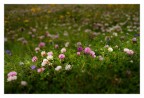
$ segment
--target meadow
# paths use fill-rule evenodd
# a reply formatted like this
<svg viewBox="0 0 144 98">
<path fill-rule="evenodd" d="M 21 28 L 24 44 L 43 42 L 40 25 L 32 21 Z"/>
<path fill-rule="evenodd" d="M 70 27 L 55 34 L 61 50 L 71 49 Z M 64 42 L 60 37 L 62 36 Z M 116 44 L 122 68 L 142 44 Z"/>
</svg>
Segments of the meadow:
<svg viewBox="0 0 144 98">
<path fill-rule="evenodd" d="M 4 26 L 4 86 L 4 90 L 5 94 L 75 94 L 123 94 L 140 93 L 140 18 L 139 5 L 77 5 L 69 5 L 71 4 L 63 5 L 11 5 L 5 4 Z"/>
</svg>

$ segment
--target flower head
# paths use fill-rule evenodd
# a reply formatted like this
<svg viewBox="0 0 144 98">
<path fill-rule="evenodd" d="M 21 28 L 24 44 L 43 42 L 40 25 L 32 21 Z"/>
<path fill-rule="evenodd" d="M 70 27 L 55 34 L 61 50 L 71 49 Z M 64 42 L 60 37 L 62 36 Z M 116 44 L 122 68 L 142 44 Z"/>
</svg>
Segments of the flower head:
<svg viewBox="0 0 144 98">
<path fill-rule="evenodd" d="M 35 55 L 32 59 L 32 62 L 36 62 L 38 59 Z"/>
<path fill-rule="evenodd" d="M 89 54 L 91 51 L 92 50 L 88 47 L 87 46 L 84 50 L 85 55 L 86 54 Z"/>
<path fill-rule="evenodd" d="M 32 65 L 31 68 L 33 70 L 37 67 L 34 65 Z"/>
<path fill-rule="evenodd" d="M 52 55 L 48 55 L 47 58 L 49 60 L 53 60 L 53 56 Z"/>
<path fill-rule="evenodd" d="M 46 52 L 44 51 L 42 51 L 41 54 L 42 58 L 44 56 L 46 56 Z"/>
<path fill-rule="evenodd" d="M 59 57 L 59 59 L 64 59 L 65 57 L 65 55 L 64 54 L 60 54 Z"/>
<path fill-rule="evenodd" d="M 45 43 L 44 42 L 40 42 L 38 46 L 41 48 L 45 46 Z"/>
<path fill-rule="evenodd" d="M 35 48 L 36 54 L 39 50 L 40 52 L 40 48 L 38 47 Z"/>
<path fill-rule="evenodd" d="M 13 71 L 11 72 L 9 72 L 7 76 L 8 76 L 7 81 L 9 82 L 17 79 L 17 72 Z"/>
<path fill-rule="evenodd" d="M 80 56 L 80 52 L 77 52 L 77 55 Z"/>
<path fill-rule="evenodd" d="M 113 50 L 113 48 L 109 47 L 108 50 L 110 52 L 114 51 Z"/>
<path fill-rule="evenodd" d="M 57 71 L 61 70 L 62 68 L 62 66 L 58 66 L 54 69 Z"/>
<path fill-rule="evenodd" d="M 42 68 L 37 69 L 37 72 L 40 73 L 44 71 L 46 69 L 42 67 Z"/>
<path fill-rule="evenodd" d="M 61 50 L 61 54 L 62 53 L 66 52 L 66 48 L 62 48 Z"/>
<path fill-rule="evenodd" d="M 24 86 L 28 85 L 27 84 L 27 82 L 25 81 L 21 81 L 21 85 Z"/>
<path fill-rule="evenodd" d="M 69 64 L 65 66 L 65 70 L 71 70 L 72 66 Z"/>
<path fill-rule="evenodd" d="M 50 55 L 53 55 L 53 52 L 51 51 L 47 53 L 48 57 Z"/>
<path fill-rule="evenodd" d="M 11 51 L 9 50 L 4 51 L 7 53 L 5 54 L 12 55 Z"/>
<path fill-rule="evenodd" d="M 83 51 L 83 49 L 80 45 L 77 49 L 79 52 Z"/>
</svg>

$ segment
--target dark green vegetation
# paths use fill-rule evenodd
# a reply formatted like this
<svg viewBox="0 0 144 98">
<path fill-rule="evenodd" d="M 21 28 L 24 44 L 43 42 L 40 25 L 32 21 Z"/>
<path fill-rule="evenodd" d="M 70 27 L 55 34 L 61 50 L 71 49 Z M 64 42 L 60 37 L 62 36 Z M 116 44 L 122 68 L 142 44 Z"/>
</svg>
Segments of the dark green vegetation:
<svg viewBox="0 0 144 98">
<path fill-rule="evenodd" d="M 140 57 L 139 16 L 139 5 L 5 5 L 5 50 L 5 57 L 4 59 L 5 63 L 4 67 L 5 73 L 4 72 L 5 84 L 5 93 L 72 93 L 136 93 L 140 93 Z M 38 68 L 41 68 L 41 64 L 44 57 L 41 57 L 41 51 L 47 51 L 45 52 L 53 51 L 53 57 L 52 66 L 45 66 L 44 72 L 40 73 L 36 72 Z M 92 57 L 83 53 L 79 57 L 77 54 L 77 42 L 82 42 L 82 48 L 89 47 L 96 53 L 96 58 L 92 58 Z M 60 51 L 65 45 L 66 42 L 69 42 L 69 46 L 66 49 L 65 58 L 63 62 L 60 62 L 58 56 L 61 52 Z M 7 82 L 7 74 L 12 71 L 17 71 L 17 80 Z M 46 46 L 40 49 L 38 53 L 35 52 L 35 48 L 38 47 L 39 42 L 45 42 Z M 130 49 L 134 51 L 134 55 L 129 55 L 124 52 L 124 48 Z M 64 69 L 66 64 L 72 65 L 72 69 L 68 71 Z M 38 61 L 32 63 L 32 59 L 33 55 L 38 57 Z M 56 71 L 55 68 L 59 65 L 63 67 L 60 71 Z M 113 48 L 113 52 L 109 52 L 105 45 Z M 26 81 L 27 85 L 22 87 L 21 81 Z M 30 69 L 32 65 L 36 66 L 35 70 Z M 52 37 L 47 36 L 48 32 L 53 35 Z M 55 44 L 59 45 L 58 49 L 54 48 Z M 136 42 L 131 40 L 134 38 L 137 38 Z M 100 61 L 100 55 L 104 59 Z M 24 64 L 19 64 L 21 62 Z M 58 36 L 57 38 L 53 37 Z M 6 50 L 10 50 L 9 52 Z"/>
</svg>

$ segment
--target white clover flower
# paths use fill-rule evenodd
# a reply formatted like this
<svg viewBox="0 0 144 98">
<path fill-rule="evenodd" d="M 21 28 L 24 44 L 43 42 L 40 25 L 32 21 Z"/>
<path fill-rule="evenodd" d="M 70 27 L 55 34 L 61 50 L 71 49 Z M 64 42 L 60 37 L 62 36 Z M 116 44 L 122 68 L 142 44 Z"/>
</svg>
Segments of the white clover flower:
<svg viewBox="0 0 144 98">
<path fill-rule="evenodd" d="M 12 81 L 12 77 L 11 76 L 7 78 L 8 83 L 9 82 Z"/>
<path fill-rule="evenodd" d="M 21 85 L 24 86 L 28 85 L 27 84 L 27 82 L 25 81 L 21 81 Z"/>
<path fill-rule="evenodd" d="M 61 54 L 62 53 L 66 52 L 66 48 L 62 48 L 61 50 Z"/>
<path fill-rule="evenodd" d="M 52 55 L 48 55 L 47 58 L 49 60 L 53 60 L 53 56 Z"/>
<path fill-rule="evenodd" d="M 12 79 L 13 80 L 17 80 L 17 76 L 13 76 Z"/>
<path fill-rule="evenodd" d="M 42 62 L 41 65 L 44 66 L 48 63 L 46 62 Z"/>
<path fill-rule="evenodd" d="M 20 67 L 21 65 L 25 65 L 24 64 L 23 62 L 19 62 Z"/>
<path fill-rule="evenodd" d="M 68 65 L 65 66 L 65 70 L 71 70 L 72 66 L 68 64 Z"/>
<path fill-rule="evenodd" d="M 41 54 L 42 57 L 47 55 L 45 51 L 42 51 Z"/>
<path fill-rule="evenodd" d="M 132 63 L 133 63 L 133 60 L 129 61 Z"/>
<path fill-rule="evenodd" d="M 114 36 L 118 36 L 118 34 L 117 33 L 113 33 Z"/>
<path fill-rule="evenodd" d="M 113 50 L 113 48 L 109 47 L 108 50 L 110 52 L 114 51 Z"/>
<path fill-rule="evenodd" d="M 66 42 L 65 45 L 65 47 L 68 47 L 69 46 L 69 42 Z"/>
<path fill-rule="evenodd" d="M 128 48 L 124 48 L 124 52 L 126 52 L 130 50 Z"/>
<path fill-rule="evenodd" d="M 58 66 L 54 69 L 57 71 L 61 70 L 62 68 L 62 66 Z"/>
</svg>

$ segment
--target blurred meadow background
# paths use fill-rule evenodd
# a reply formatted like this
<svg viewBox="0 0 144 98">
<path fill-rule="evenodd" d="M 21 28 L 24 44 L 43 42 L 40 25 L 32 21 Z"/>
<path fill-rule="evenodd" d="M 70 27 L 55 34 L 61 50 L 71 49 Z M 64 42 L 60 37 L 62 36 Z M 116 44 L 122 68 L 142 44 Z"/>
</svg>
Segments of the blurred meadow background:
<svg viewBox="0 0 144 98">
<path fill-rule="evenodd" d="M 4 26 L 4 80 L 4 91 L 7 95 L 9 93 L 16 94 L 53 94 L 61 94 L 104 94 L 135 93 L 140 93 L 140 5 L 99 5 L 95 4 L 87 5 L 82 5 L 78 4 L 74 5 L 69 4 L 63 5 L 48 4 L 42 5 L 13 5 L 5 4 Z"/>
</svg>

